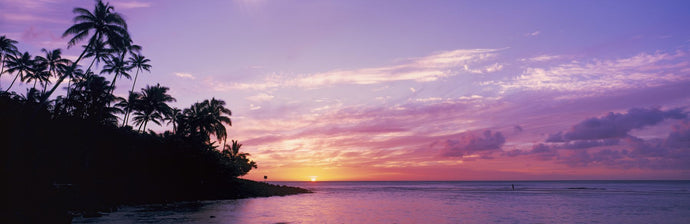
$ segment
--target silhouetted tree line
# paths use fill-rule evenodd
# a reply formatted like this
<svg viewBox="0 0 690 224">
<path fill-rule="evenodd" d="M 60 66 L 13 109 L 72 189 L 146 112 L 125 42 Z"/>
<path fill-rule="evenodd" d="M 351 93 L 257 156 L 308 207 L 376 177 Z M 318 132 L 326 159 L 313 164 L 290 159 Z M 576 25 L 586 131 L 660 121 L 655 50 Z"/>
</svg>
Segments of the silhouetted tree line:
<svg viewBox="0 0 690 224">
<path fill-rule="evenodd" d="M 92 214 L 96 211 L 104 211 L 119 204 L 278 195 L 305 192 L 296 188 L 282 188 L 235 178 L 250 172 L 257 164 L 248 158 L 249 154 L 240 152 L 241 145 L 235 139 L 226 145 L 227 134 L 225 125 L 231 126 L 230 111 L 223 100 L 213 98 L 196 103 L 185 109 L 172 108 L 167 104 L 176 100 L 168 93 L 169 88 L 157 84 L 134 91 L 138 74 L 142 71 L 150 71 L 150 60 L 141 55 L 142 48 L 132 42 L 124 19 L 110 5 L 99 0 L 92 11 L 75 7 L 75 23 L 64 32 L 63 37 L 72 36 L 67 47 L 72 47 L 84 40 L 88 41 L 79 57 L 74 61 L 62 58 L 60 49 L 41 51 L 46 55 L 32 57 L 28 52 L 21 53 L 16 46 L 18 42 L 0 35 L 0 76 L 7 74 L 15 76 L 5 91 L 0 90 L 0 171 L 3 206 L 0 222 L 4 223 L 25 220 L 36 221 L 43 217 L 53 218 L 65 216 L 67 210 Z M 118 77 L 130 78 L 134 70 L 136 76 L 126 99 L 112 94 Z M 161 134 L 146 130 L 149 123 L 162 125 L 165 121 L 174 128 Z M 32 86 L 23 95 L 10 90 L 18 79 Z M 68 81 L 65 95 L 50 97 L 64 80 Z M 85 71 L 78 63 L 86 59 L 91 61 Z M 104 73 L 113 75 L 112 81 L 105 80 Z M 100 72 L 96 72 L 99 62 L 104 64 Z M 51 85 L 51 77 L 56 77 L 57 82 Z M 31 210 L 38 210 L 40 214 L 31 214 Z"/>
</svg>

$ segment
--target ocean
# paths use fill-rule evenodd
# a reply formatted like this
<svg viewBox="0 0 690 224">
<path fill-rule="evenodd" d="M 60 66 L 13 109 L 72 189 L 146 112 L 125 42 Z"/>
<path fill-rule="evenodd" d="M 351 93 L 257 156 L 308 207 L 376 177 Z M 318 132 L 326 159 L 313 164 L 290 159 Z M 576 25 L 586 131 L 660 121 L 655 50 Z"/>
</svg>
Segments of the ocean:
<svg viewBox="0 0 690 224">
<path fill-rule="evenodd" d="M 191 202 L 121 207 L 118 211 L 95 218 L 74 218 L 73 223 L 690 223 L 690 181 L 441 181 L 437 182 L 421 181 L 393 181 L 389 182 L 270 182 L 276 184 L 294 186 L 310 189 L 315 193 L 277 197 Z"/>
</svg>

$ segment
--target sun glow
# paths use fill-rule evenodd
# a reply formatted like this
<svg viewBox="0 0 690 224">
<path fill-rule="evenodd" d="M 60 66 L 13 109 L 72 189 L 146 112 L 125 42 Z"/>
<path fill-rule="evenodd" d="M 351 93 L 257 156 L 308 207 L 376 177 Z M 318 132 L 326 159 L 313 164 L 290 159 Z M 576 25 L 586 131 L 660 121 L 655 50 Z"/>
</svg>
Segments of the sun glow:
<svg viewBox="0 0 690 224">
<path fill-rule="evenodd" d="M 318 176 L 309 176 L 311 182 L 315 182 L 316 181 Z"/>
</svg>

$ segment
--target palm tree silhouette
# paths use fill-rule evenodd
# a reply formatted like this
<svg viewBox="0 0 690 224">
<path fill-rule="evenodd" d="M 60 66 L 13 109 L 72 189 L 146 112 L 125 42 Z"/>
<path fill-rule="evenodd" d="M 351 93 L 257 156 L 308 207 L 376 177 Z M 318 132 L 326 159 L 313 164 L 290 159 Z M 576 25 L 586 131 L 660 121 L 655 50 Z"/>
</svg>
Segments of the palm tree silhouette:
<svg viewBox="0 0 690 224">
<path fill-rule="evenodd" d="M 120 48 L 113 49 L 116 54 L 114 55 L 119 55 L 119 61 L 123 63 L 123 69 L 115 71 L 115 76 L 112 81 L 113 89 L 114 91 L 114 86 L 117 76 L 124 76 L 129 79 L 132 77 L 125 71 L 131 71 L 134 67 L 130 65 L 130 61 L 126 60 L 125 59 L 126 54 L 129 53 L 133 55 L 140 52 L 142 48 L 138 45 L 133 44 L 131 39 L 122 39 L 122 47 Z M 115 56 L 110 57 L 111 60 L 115 58 Z"/>
<path fill-rule="evenodd" d="M 114 113 L 122 113 L 122 111 L 115 107 L 107 106 L 116 99 L 110 92 L 111 88 L 109 83 L 104 77 L 96 75 L 91 75 L 80 81 L 75 83 L 74 89 L 68 98 L 72 107 L 74 107 L 73 113 L 77 116 L 83 119 L 92 120 L 105 124 L 117 124 L 117 118 Z"/>
<path fill-rule="evenodd" d="M 14 40 L 8 38 L 7 39 L 5 35 L 0 36 L 0 63 L 2 64 L 0 70 L 0 78 L 4 72 L 5 64 L 6 57 L 10 55 L 14 55 L 18 54 L 18 50 L 16 46 L 18 42 Z"/>
<path fill-rule="evenodd" d="M 134 88 L 137 80 L 138 74 L 141 70 L 145 70 L 150 72 L 151 65 L 149 64 L 150 60 L 144 57 L 143 55 L 139 54 L 133 54 L 128 60 L 131 67 L 137 69 L 131 91 L 134 91 Z"/>
<path fill-rule="evenodd" d="M 111 57 L 107 58 L 106 63 L 102 70 L 101 69 L 101 74 L 106 73 L 113 74 L 114 72 L 114 76 L 113 79 L 111 83 L 111 94 L 115 87 L 114 87 L 116 80 L 119 76 L 123 76 L 126 78 L 131 79 L 131 77 L 128 72 L 131 68 L 128 64 L 128 62 L 121 59 L 121 58 L 114 56 L 111 55 Z"/>
<path fill-rule="evenodd" d="M 93 57 L 92 61 L 86 71 L 86 73 L 89 73 L 94 63 L 97 65 L 101 62 L 106 60 L 113 52 L 113 50 L 108 48 L 107 47 L 105 42 L 103 41 L 96 41 L 94 44 L 90 45 L 81 45 L 85 48 L 86 52 L 85 56 L 83 57 L 88 58 Z"/>
<path fill-rule="evenodd" d="M 228 117 L 231 115 L 231 111 L 224 107 L 226 102 L 213 98 L 210 100 L 206 100 L 200 103 L 194 103 L 191 107 L 184 110 L 184 114 L 180 120 L 180 130 L 192 135 L 199 135 L 203 137 L 209 142 L 209 135 L 215 135 L 218 141 L 223 140 L 223 147 L 227 137 L 227 133 L 224 124 L 231 126 L 231 119 Z"/>
<path fill-rule="evenodd" d="M 206 100 L 204 101 L 207 106 L 210 113 L 213 119 L 211 119 L 213 128 L 213 133 L 220 142 L 222 138 L 224 146 L 227 136 L 227 132 L 224 123 L 231 127 L 232 125 L 231 119 L 228 117 L 231 116 L 231 111 L 225 107 L 225 101 L 212 98 L 210 101 Z"/>
<path fill-rule="evenodd" d="M 257 168 L 256 162 L 250 161 L 247 157 L 251 155 L 248 153 L 240 153 L 240 149 L 243 144 L 239 144 L 237 140 L 231 140 L 232 145 L 224 145 L 224 148 L 221 153 L 229 159 L 232 166 L 233 173 L 232 176 L 241 176 L 249 172 L 253 168 Z M 264 180 L 268 177 L 264 176 Z"/>
<path fill-rule="evenodd" d="M 132 69 L 133 68 L 137 68 L 136 74 L 135 77 L 130 94 L 134 91 L 134 87 L 136 83 L 139 71 L 143 69 L 150 72 L 151 65 L 149 64 L 150 60 L 139 54 L 132 54 L 128 61 Z M 126 110 L 124 119 L 123 126 L 124 127 L 127 121 L 128 116 L 131 111 L 129 107 Z"/>
<path fill-rule="evenodd" d="M 167 87 L 161 86 L 158 84 L 155 86 L 148 86 L 142 89 L 140 100 L 136 105 L 133 120 L 139 126 L 138 130 L 146 130 L 147 123 L 150 121 L 160 125 L 160 121 L 162 121 L 164 116 L 169 115 L 171 108 L 167 103 L 177 101 L 166 92 L 170 89 Z"/>
<path fill-rule="evenodd" d="M 48 71 L 48 66 L 43 60 L 42 62 L 42 57 L 36 55 L 32 61 L 31 67 L 31 71 L 23 76 L 22 81 L 29 83 L 33 81 L 34 83 L 32 88 L 36 88 L 37 83 L 41 82 L 41 84 L 49 82 L 50 73 Z"/>
<path fill-rule="evenodd" d="M 164 119 L 168 121 L 168 125 L 172 124 L 173 126 L 173 134 L 177 133 L 177 125 L 179 121 L 179 119 L 182 115 L 182 110 L 178 108 L 174 107 L 175 108 L 171 108 L 170 112 L 166 118 Z"/>
<path fill-rule="evenodd" d="M 141 94 L 134 92 L 130 91 L 127 99 L 122 98 L 115 106 L 119 107 L 126 111 L 123 121 L 122 127 L 124 127 L 127 125 L 129 116 L 129 112 L 136 108 L 136 104 L 138 104 L 141 99 Z"/>
<path fill-rule="evenodd" d="M 5 92 L 9 91 L 15 82 L 18 77 L 21 77 L 21 79 L 25 79 L 24 77 L 30 74 L 33 70 L 32 65 L 33 67 L 33 60 L 31 59 L 31 55 L 27 52 L 20 55 L 7 55 L 7 68 L 8 66 L 7 72 L 12 73 L 16 72 L 15 77 L 10 85 Z"/>
<path fill-rule="evenodd" d="M 243 145 L 241 144 L 239 144 L 237 140 L 231 140 L 232 145 L 226 145 L 226 148 L 229 150 L 225 150 L 224 149 L 223 154 L 225 154 L 231 158 L 235 158 L 238 156 L 240 147 Z"/>
<path fill-rule="evenodd" d="M 45 53 L 45 57 L 37 56 L 38 61 L 46 65 L 47 67 L 48 73 L 52 76 L 60 77 L 62 72 L 66 71 L 70 65 L 71 61 L 67 59 L 61 57 L 61 49 L 56 49 L 49 51 L 44 48 L 40 50 Z M 48 82 L 45 82 L 43 93 L 46 91 Z M 68 87 L 69 89 L 69 84 Z"/>
<path fill-rule="evenodd" d="M 92 29 L 94 32 L 88 42 L 87 47 L 82 52 L 65 74 L 60 77 L 52 88 L 44 97 L 43 102 L 53 93 L 64 79 L 71 75 L 79 62 L 85 54 L 88 47 L 94 44 L 98 41 L 103 41 L 107 43 L 111 49 L 120 49 L 125 47 L 123 43 L 131 42 L 130 36 L 127 30 L 127 25 L 124 19 L 119 13 L 113 12 L 114 7 L 109 5 L 109 3 L 104 4 L 101 0 L 97 0 L 93 13 L 83 8 L 75 8 L 72 12 L 78 15 L 74 18 L 75 24 L 70 27 L 63 33 L 63 37 L 74 35 L 68 43 L 68 48 L 75 45 L 87 37 Z"/>
</svg>

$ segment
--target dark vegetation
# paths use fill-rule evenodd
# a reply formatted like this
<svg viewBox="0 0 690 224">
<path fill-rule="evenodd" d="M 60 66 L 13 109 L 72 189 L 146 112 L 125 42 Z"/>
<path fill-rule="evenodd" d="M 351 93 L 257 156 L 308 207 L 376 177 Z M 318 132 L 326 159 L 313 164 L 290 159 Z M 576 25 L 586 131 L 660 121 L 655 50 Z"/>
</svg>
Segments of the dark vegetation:
<svg viewBox="0 0 690 224">
<path fill-rule="evenodd" d="M 93 11 L 75 8 L 75 22 L 62 36 L 72 36 L 67 47 L 76 46 L 80 41 L 88 39 L 79 58 L 74 62 L 61 57 L 61 49 L 43 50 L 44 56 L 31 57 L 28 52 L 19 53 L 15 41 L 0 35 L 0 75 L 11 74 L 15 75 L 8 88 L 0 93 L 0 168 L 2 207 L 0 211 L 0 223 L 22 223 L 69 222 L 70 214 L 97 215 L 123 204 L 160 203 L 184 200 L 224 199 L 306 193 L 304 189 L 266 184 L 237 178 L 258 166 L 248 158 L 249 154 L 240 152 L 241 144 L 234 140 L 226 145 L 227 134 L 225 126 L 231 126 L 230 111 L 223 100 L 213 98 L 196 103 L 185 109 L 172 108 L 167 104 L 176 100 L 167 93 L 169 89 L 158 84 L 135 91 L 136 79 L 141 71 L 150 71 L 149 59 L 141 55 L 142 47 L 133 44 L 128 32 L 126 23 L 113 7 L 98 0 Z M 135 72 L 133 87 L 126 99 L 112 94 L 118 77 L 130 78 L 130 72 Z M 146 130 L 150 123 L 161 125 L 165 121 L 174 128 L 161 134 Z M 23 94 L 9 91 L 18 79 L 33 86 Z M 68 81 L 65 96 L 50 97 L 64 80 Z M 91 59 L 85 71 L 78 63 L 81 59 Z M 58 78 L 49 90 L 51 75 Z M 111 82 L 100 74 L 114 75 Z M 99 63 L 104 63 L 99 73 L 95 73 Z"/>
</svg>

